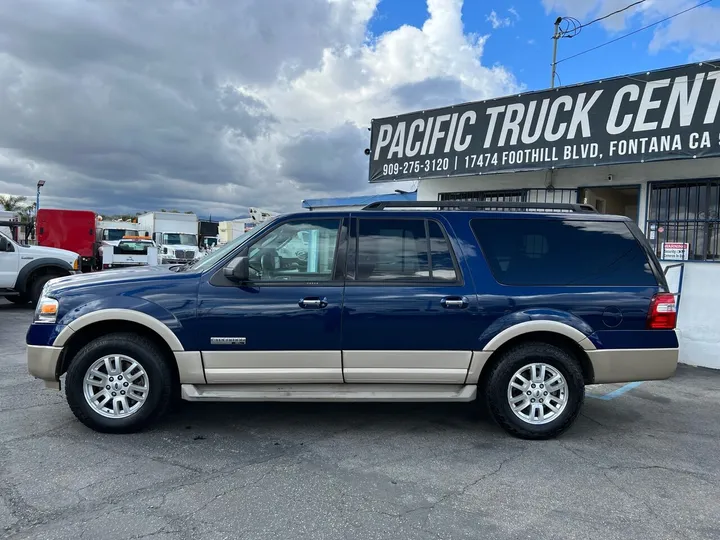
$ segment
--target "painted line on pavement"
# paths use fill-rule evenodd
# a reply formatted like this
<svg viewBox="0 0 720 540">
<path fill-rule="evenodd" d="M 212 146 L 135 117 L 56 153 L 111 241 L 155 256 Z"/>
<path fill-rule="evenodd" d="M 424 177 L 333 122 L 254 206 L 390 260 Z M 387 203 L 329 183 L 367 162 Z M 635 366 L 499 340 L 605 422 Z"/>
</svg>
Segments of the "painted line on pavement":
<svg viewBox="0 0 720 540">
<path fill-rule="evenodd" d="M 618 397 L 635 388 L 643 384 L 643 380 L 638 382 L 633 382 L 626 384 L 615 390 L 604 395 L 597 395 L 590 393 L 586 394 L 587 397 L 596 399 L 607 400 L 611 400 Z"/>
</svg>

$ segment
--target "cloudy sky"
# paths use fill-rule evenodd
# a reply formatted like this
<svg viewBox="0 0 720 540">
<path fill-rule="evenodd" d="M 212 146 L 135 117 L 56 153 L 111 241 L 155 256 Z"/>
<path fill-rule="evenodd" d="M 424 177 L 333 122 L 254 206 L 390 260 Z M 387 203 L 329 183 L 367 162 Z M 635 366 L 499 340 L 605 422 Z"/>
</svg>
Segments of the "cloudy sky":
<svg viewBox="0 0 720 540">
<path fill-rule="evenodd" d="M 41 206 L 91 209 L 105 214 L 171 208 L 228 217 L 242 214 L 248 205 L 283 211 L 299 210 L 301 199 L 413 188 L 409 184 L 369 186 L 364 148 L 368 147 L 371 118 L 545 87 L 549 84 L 549 58 L 553 20 L 559 15 L 586 21 L 630 4 L 630 0 L 387 0 L 1 0 L 0 5 L 0 192 L 33 197 L 37 179 L 46 179 Z M 598 51 L 559 64 L 562 85 L 720 56 L 720 8 L 711 3 Z M 585 29 L 579 37 L 559 43 L 561 59 L 696 5 L 703 0 L 646 0 L 643 4 Z"/>
</svg>

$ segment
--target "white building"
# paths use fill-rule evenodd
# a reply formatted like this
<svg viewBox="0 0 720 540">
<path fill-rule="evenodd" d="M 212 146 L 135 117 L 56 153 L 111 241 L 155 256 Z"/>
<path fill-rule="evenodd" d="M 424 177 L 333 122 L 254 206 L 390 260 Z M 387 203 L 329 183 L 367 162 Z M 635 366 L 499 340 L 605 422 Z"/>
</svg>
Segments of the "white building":
<svg viewBox="0 0 720 540">
<path fill-rule="evenodd" d="M 372 122 L 371 181 L 419 179 L 417 200 L 455 200 L 589 203 L 601 212 L 630 216 L 645 233 L 665 267 L 678 264 L 666 272 L 671 287 L 679 296 L 678 330 L 681 362 L 720 369 L 720 288 L 716 284 L 720 279 L 720 118 L 716 118 L 720 96 L 720 65 L 704 63 L 583 85 L 431 111 L 425 111 Z M 520 172 L 502 164 L 510 151 L 526 160 Z M 635 153 L 619 156 L 619 145 L 636 145 Z M 437 171 L 423 176 L 423 163 L 436 163 Z M 462 168 L 481 158 L 488 167 Z M 432 131 L 433 120 L 446 123 Z M 545 122 L 543 137 L 532 138 L 544 128 L 540 123 Z M 527 126 L 522 123 L 523 114 L 531 119 Z M 532 114 L 540 109 L 533 125 Z M 558 160 L 547 159 L 555 152 Z M 562 130 L 566 138 L 555 136 Z M 574 126 L 574 137 L 567 137 Z"/>
</svg>

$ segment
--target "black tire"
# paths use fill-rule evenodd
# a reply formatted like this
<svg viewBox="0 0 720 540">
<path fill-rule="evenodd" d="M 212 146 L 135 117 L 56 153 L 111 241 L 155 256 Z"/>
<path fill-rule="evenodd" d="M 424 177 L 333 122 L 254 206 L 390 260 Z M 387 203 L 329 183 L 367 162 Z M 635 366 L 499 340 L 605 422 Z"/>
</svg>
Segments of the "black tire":
<svg viewBox="0 0 720 540">
<path fill-rule="evenodd" d="M 579 415 L 585 396 L 584 378 L 579 364 L 575 357 L 567 351 L 554 345 L 540 342 L 529 342 L 514 347 L 504 352 L 498 362 L 491 367 L 484 390 L 488 408 L 494 420 L 506 431 L 513 436 L 524 439 L 537 440 L 554 438 L 569 428 Z M 513 411 L 508 400 L 508 388 L 515 373 L 523 367 L 536 362 L 541 362 L 555 368 L 565 378 L 568 394 L 567 403 L 563 411 L 554 419 L 544 424 L 533 424 L 518 417 Z"/>
<path fill-rule="evenodd" d="M 21 305 L 27 304 L 30 302 L 29 298 L 25 295 L 20 294 L 22 295 L 6 296 L 4 297 L 5 299 L 14 304 Z"/>
<path fill-rule="evenodd" d="M 173 377 L 170 367 L 163 353 L 153 341 L 144 337 L 127 333 L 114 333 L 95 339 L 80 350 L 70 363 L 66 378 L 66 397 L 71 410 L 80 421 L 93 430 L 105 433 L 130 433 L 139 431 L 164 415 L 172 404 L 174 392 Z M 147 374 L 149 388 L 146 400 L 138 410 L 129 416 L 122 418 L 108 418 L 95 411 L 86 400 L 84 394 L 84 381 L 86 373 L 93 363 L 105 355 L 123 354 L 138 362 Z"/>
<path fill-rule="evenodd" d="M 28 289 L 29 291 L 29 297 L 31 302 L 34 307 L 38 302 L 42 293 L 43 288 L 48 281 L 55 278 L 60 276 L 56 274 L 43 274 L 45 275 L 40 275 L 34 278 L 31 282 Z"/>
</svg>

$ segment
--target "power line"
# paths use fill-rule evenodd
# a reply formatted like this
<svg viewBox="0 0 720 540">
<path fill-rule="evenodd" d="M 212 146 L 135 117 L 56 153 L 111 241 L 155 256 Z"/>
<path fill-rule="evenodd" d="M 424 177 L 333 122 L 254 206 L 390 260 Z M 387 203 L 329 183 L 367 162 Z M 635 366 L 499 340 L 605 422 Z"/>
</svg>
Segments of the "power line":
<svg viewBox="0 0 720 540">
<path fill-rule="evenodd" d="M 639 0 L 621 9 L 617 10 L 602 17 L 600 17 L 589 22 L 581 25 L 578 29 L 588 26 L 608 18 L 612 16 L 623 12 L 629 9 L 645 2 L 647 0 Z"/>
<path fill-rule="evenodd" d="M 557 61 L 556 64 L 569 60 L 596 50 L 621 40 L 674 18 L 678 16 L 710 3 L 713 0 L 707 0 L 696 5 L 679 12 L 629 33 L 586 50 Z"/>
</svg>

